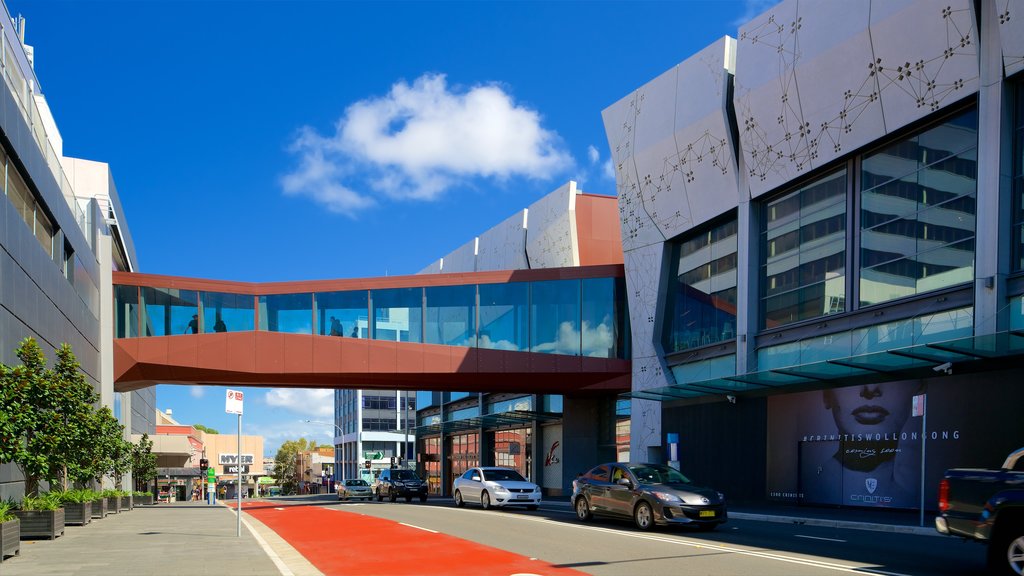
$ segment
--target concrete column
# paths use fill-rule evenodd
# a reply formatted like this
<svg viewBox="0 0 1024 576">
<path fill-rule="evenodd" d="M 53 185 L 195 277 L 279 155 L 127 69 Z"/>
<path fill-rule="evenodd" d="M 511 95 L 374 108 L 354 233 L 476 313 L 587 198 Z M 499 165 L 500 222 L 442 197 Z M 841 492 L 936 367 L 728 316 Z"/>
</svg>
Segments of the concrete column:
<svg viewBox="0 0 1024 576">
<path fill-rule="evenodd" d="M 113 410 L 114 402 L 113 373 L 114 307 L 112 277 L 112 247 L 110 235 L 96 234 L 98 256 L 100 307 L 100 339 L 98 347 L 100 351 L 100 398 L 101 406 L 106 406 Z M 129 419 L 124 421 L 130 430 L 130 411 Z"/>
<path fill-rule="evenodd" d="M 1012 106 L 1007 105 L 1007 91 L 1003 82 L 1003 62 L 996 2 L 980 2 L 980 85 L 978 99 L 978 165 L 975 262 L 975 336 L 1008 329 L 1008 308 L 1006 304 L 1006 279 L 1010 266 L 1012 239 L 1011 224 L 1012 156 Z"/>
<path fill-rule="evenodd" d="M 567 494 L 571 492 L 572 487 L 571 482 L 580 473 L 585 473 L 597 464 L 616 460 L 614 441 L 609 445 L 601 439 L 602 424 L 607 424 L 609 418 L 614 418 L 614 408 L 611 414 L 603 414 L 602 407 L 607 407 L 607 402 L 599 398 L 563 396 L 562 471 L 562 490 Z"/>
<path fill-rule="evenodd" d="M 754 347 L 755 337 L 760 328 L 758 313 L 760 308 L 759 287 L 759 223 L 752 203 L 748 200 L 741 200 L 738 205 L 737 226 L 737 315 L 736 368 L 738 374 L 756 370 L 757 359 Z M 746 186 L 745 178 L 742 185 Z"/>
</svg>

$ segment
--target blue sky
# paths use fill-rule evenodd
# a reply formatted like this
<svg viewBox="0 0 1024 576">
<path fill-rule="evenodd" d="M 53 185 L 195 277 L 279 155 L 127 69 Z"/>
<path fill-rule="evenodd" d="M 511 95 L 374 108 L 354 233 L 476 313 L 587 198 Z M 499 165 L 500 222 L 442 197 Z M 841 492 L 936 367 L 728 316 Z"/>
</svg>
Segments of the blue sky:
<svg viewBox="0 0 1024 576">
<path fill-rule="evenodd" d="M 64 140 L 64 155 L 109 162 L 144 272 L 243 281 L 277 281 L 412 274 L 572 178 L 587 192 L 614 195 L 601 110 L 770 6 L 770 1 L 434 3 L 228 2 L 69 2 L 8 0 L 9 11 L 27 17 L 26 42 L 35 47 L 36 71 Z M 285 440 L 303 436 L 330 443 L 332 426 L 304 424 L 301 419 L 332 420 L 331 391 L 247 390 L 244 432 L 265 435 L 268 456 Z M 224 413 L 224 388 L 158 386 L 157 407 L 173 409 L 176 419 L 234 432 L 235 418 Z"/>
</svg>

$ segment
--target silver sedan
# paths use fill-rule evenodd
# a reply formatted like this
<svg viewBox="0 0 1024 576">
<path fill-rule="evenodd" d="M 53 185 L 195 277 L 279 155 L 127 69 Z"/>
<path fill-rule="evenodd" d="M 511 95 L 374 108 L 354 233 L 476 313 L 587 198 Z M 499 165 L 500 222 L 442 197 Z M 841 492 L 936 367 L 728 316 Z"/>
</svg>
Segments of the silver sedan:
<svg viewBox="0 0 1024 576">
<path fill-rule="evenodd" d="M 347 500 L 357 498 L 368 500 L 372 499 L 372 490 L 366 481 L 361 479 L 347 479 L 338 483 L 337 488 L 338 500 Z"/>
<path fill-rule="evenodd" d="M 531 510 L 536 510 L 542 499 L 540 487 L 525 479 L 516 471 L 508 468 L 492 467 L 477 467 L 469 470 L 455 480 L 453 484 L 453 495 L 456 506 L 461 507 L 467 502 L 478 503 L 484 508 L 512 506 L 523 506 Z"/>
</svg>

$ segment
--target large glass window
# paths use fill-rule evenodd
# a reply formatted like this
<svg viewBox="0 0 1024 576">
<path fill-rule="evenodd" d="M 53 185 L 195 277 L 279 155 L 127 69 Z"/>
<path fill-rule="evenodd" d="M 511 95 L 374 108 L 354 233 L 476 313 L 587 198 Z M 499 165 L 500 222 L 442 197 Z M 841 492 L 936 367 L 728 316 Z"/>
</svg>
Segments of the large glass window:
<svg viewBox="0 0 1024 576">
<path fill-rule="evenodd" d="M 977 112 L 971 109 L 911 137 L 898 141 L 864 157 L 862 165 L 860 305 L 866 306 L 973 281 L 977 172 Z"/>
<path fill-rule="evenodd" d="M 625 358 L 627 349 L 625 324 L 626 311 L 625 296 L 625 281 L 621 278 L 582 279 L 581 332 L 581 351 L 584 356 L 611 358 Z"/>
<path fill-rule="evenodd" d="M 203 316 L 202 333 L 249 331 L 255 330 L 255 298 L 251 295 L 211 292 L 202 292 L 201 297 L 203 308 Z"/>
<path fill-rule="evenodd" d="M 674 244 L 673 266 L 674 288 L 669 293 L 669 320 L 665 335 L 666 351 L 673 352 L 736 338 L 737 262 L 737 220 L 732 220 L 688 236 L 682 241 Z"/>
<path fill-rule="evenodd" d="M 1014 90 L 1016 105 L 1014 111 L 1013 134 L 1013 230 L 1014 240 L 1013 267 L 1015 271 L 1024 270 L 1024 80 L 1019 80 L 1015 83 Z"/>
<path fill-rule="evenodd" d="M 193 290 L 186 290 L 144 287 L 141 289 L 143 317 L 142 319 L 144 336 L 161 336 L 199 333 L 200 328 L 198 300 L 198 292 Z"/>
<path fill-rule="evenodd" d="M 319 335 L 327 335 L 360 338 L 365 338 L 369 327 L 368 318 L 368 291 L 361 291 L 317 293 L 316 297 L 319 331 Z"/>
<path fill-rule="evenodd" d="M 479 284 L 480 305 L 479 310 L 480 321 L 479 348 L 519 351 L 529 350 L 529 282 L 515 282 L 506 284 Z"/>
<path fill-rule="evenodd" d="M 846 217 L 847 172 L 842 168 L 767 204 L 763 214 L 762 268 L 764 328 L 772 328 L 793 322 L 845 311 Z"/>
<path fill-rule="evenodd" d="M 139 337 L 139 290 L 136 286 L 114 285 L 114 292 L 115 305 L 114 310 L 114 338 L 120 338 Z"/>
<path fill-rule="evenodd" d="M 259 330 L 268 331 L 307 334 L 313 334 L 313 300 L 311 292 L 302 294 L 287 294 L 259 296 Z"/>
<path fill-rule="evenodd" d="M 372 300 L 374 324 L 372 338 L 379 340 L 385 340 L 418 343 L 422 341 L 422 288 L 400 288 L 396 289 L 373 290 L 371 296 Z"/>
<path fill-rule="evenodd" d="M 570 355 L 579 355 L 581 348 L 580 321 L 580 280 L 556 280 L 531 283 L 530 319 L 530 352 Z"/>
<path fill-rule="evenodd" d="M 426 307 L 425 312 L 425 343 L 469 347 L 476 347 L 476 322 L 475 315 L 476 285 L 463 285 L 459 286 L 429 287 L 425 288 Z"/>
<path fill-rule="evenodd" d="M 533 396 L 525 396 L 496 402 L 491 402 L 487 404 L 487 413 L 492 414 L 517 411 L 529 411 L 533 410 Z"/>
</svg>

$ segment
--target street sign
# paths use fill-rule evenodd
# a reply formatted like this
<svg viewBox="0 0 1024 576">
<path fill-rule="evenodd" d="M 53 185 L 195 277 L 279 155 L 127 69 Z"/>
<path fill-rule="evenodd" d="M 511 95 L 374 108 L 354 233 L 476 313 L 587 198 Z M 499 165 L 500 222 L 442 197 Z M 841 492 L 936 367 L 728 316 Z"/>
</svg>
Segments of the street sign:
<svg viewBox="0 0 1024 576">
<path fill-rule="evenodd" d="M 364 458 L 368 460 L 379 460 L 384 458 L 384 453 L 381 451 L 364 451 Z"/>
<path fill-rule="evenodd" d="M 226 413 L 241 415 L 243 414 L 243 392 L 241 391 L 232 390 L 228 389 L 226 392 Z"/>
<path fill-rule="evenodd" d="M 213 468 L 208 468 L 207 471 L 207 475 L 208 483 L 212 483 L 211 484 L 216 482 L 216 476 L 215 469 Z"/>
<path fill-rule="evenodd" d="M 229 465 L 225 467 L 225 474 L 238 474 L 238 465 Z M 247 475 L 249 474 L 250 467 L 247 465 L 241 465 L 241 473 Z"/>
<path fill-rule="evenodd" d="M 916 417 L 923 416 L 925 412 L 926 402 L 926 395 L 924 394 L 913 396 L 912 407 L 912 417 Z"/>
<path fill-rule="evenodd" d="M 234 453 L 220 453 L 218 456 L 218 463 L 221 465 L 232 465 L 237 464 L 250 465 L 254 464 L 254 454 L 242 454 L 240 462 L 238 456 Z"/>
</svg>

